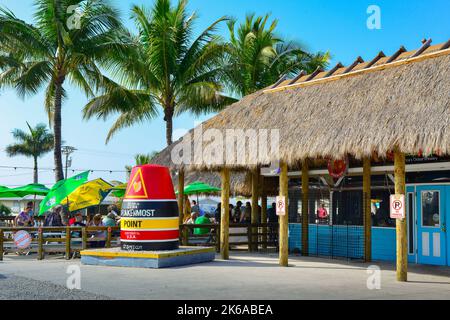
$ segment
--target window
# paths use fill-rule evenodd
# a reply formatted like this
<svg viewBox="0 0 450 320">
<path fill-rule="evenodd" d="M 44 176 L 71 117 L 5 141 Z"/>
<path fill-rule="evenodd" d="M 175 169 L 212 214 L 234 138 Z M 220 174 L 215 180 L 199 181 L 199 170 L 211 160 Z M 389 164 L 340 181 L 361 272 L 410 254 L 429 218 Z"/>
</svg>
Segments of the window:
<svg viewBox="0 0 450 320">
<path fill-rule="evenodd" d="M 440 206 L 439 191 L 422 191 L 421 195 L 422 205 L 422 226 L 427 227 L 438 227 L 440 224 Z"/>
<path fill-rule="evenodd" d="M 414 254 L 414 202 L 414 193 L 409 192 L 411 193 L 408 193 L 407 207 L 408 217 L 408 249 L 409 254 Z"/>
</svg>

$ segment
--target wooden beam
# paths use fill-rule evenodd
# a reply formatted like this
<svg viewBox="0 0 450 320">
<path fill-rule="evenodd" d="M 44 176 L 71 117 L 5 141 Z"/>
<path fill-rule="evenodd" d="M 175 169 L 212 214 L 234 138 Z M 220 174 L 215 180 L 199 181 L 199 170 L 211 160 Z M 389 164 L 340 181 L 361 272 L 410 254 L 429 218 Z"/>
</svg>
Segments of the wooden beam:
<svg viewBox="0 0 450 320">
<path fill-rule="evenodd" d="M 221 171 L 221 213 L 220 236 L 220 248 L 221 258 L 225 260 L 229 260 L 229 207 L 230 185 L 230 173 L 229 169 L 224 167 Z"/>
<path fill-rule="evenodd" d="M 267 223 L 267 193 L 266 195 L 264 176 L 260 175 L 260 179 L 261 183 L 260 182 L 261 190 L 261 222 L 263 223 Z M 262 231 L 262 247 L 263 249 L 267 249 L 267 234 L 268 228 L 263 226 Z"/>
<path fill-rule="evenodd" d="M 291 85 L 289 84 L 294 84 L 296 82 L 302 77 L 307 74 L 306 73 L 303 69 L 299 74 L 292 79 L 288 84 Z"/>
<path fill-rule="evenodd" d="M 349 73 L 351 71 L 359 64 L 362 63 L 364 63 L 364 61 L 361 56 L 358 56 L 354 62 L 344 70 L 343 74 Z"/>
<path fill-rule="evenodd" d="M 302 165 L 302 173 L 301 177 L 302 187 L 302 224 L 301 222 L 302 228 L 302 256 L 308 256 L 309 252 L 309 241 L 308 237 L 309 233 L 309 166 L 307 160 L 305 160 Z"/>
<path fill-rule="evenodd" d="M 305 79 L 305 82 L 311 81 L 314 78 L 320 73 L 323 71 L 321 67 L 320 66 L 316 68 L 316 70 Z"/>
<path fill-rule="evenodd" d="M 407 231 L 406 218 L 402 219 L 396 219 L 396 270 L 397 280 L 402 282 L 407 281 Z M 394 162 L 395 194 L 401 194 L 405 195 L 405 154 L 401 152 L 397 147 L 394 151 Z"/>
<path fill-rule="evenodd" d="M 372 258 L 371 255 L 371 230 L 372 226 L 371 211 L 371 160 L 368 156 L 363 159 L 363 206 L 364 236 L 364 256 L 366 262 L 370 262 Z"/>
<path fill-rule="evenodd" d="M 441 46 L 440 50 L 444 50 L 450 48 L 450 40 L 449 40 Z"/>
<path fill-rule="evenodd" d="M 329 77 L 334 74 L 337 70 L 344 67 L 344 65 L 340 62 L 338 62 L 334 67 L 327 72 L 323 78 L 325 78 Z"/>
<path fill-rule="evenodd" d="M 179 219 L 179 225 L 183 224 L 184 212 L 184 189 L 185 173 L 183 169 L 180 169 L 178 173 L 178 199 Z"/>
<path fill-rule="evenodd" d="M 280 266 L 288 267 L 288 212 L 285 213 L 285 215 L 279 216 L 279 262 Z M 285 197 L 286 201 L 286 212 L 288 205 L 287 206 L 288 192 L 288 172 L 287 163 L 280 161 L 280 171 L 279 182 L 280 196 Z"/>
<path fill-rule="evenodd" d="M 380 51 L 374 59 L 369 62 L 365 68 L 366 68 L 366 69 L 371 67 L 382 58 L 386 56 L 385 55 L 383 52 L 384 51 Z"/>
<path fill-rule="evenodd" d="M 393 55 L 389 57 L 387 61 L 384 63 L 387 64 L 392 63 L 394 61 L 403 53 L 407 51 L 405 47 L 403 46 L 401 46 Z"/>
<path fill-rule="evenodd" d="M 431 37 L 430 39 L 426 40 L 423 41 L 423 45 L 414 53 L 412 54 L 410 58 L 413 58 L 418 56 L 422 54 L 425 50 L 429 48 L 432 42 L 432 41 Z"/>
<path fill-rule="evenodd" d="M 280 78 L 271 88 L 275 88 L 279 85 L 284 81 L 287 79 L 286 75 L 282 75 Z"/>
<path fill-rule="evenodd" d="M 252 205 L 251 214 L 251 223 L 253 224 L 257 224 L 258 222 L 259 210 L 258 204 L 259 194 L 259 176 L 260 170 L 261 169 L 257 168 L 251 170 L 252 182 L 252 186 L 251 207 Z M 257 235 L 258 230 L 256 227 L 252 227 L 251 234 L 252 232 L 252 236 L 251 243 L 252 243 L 250 252 L 251 251 L 257 251 Z"/>
</svg>

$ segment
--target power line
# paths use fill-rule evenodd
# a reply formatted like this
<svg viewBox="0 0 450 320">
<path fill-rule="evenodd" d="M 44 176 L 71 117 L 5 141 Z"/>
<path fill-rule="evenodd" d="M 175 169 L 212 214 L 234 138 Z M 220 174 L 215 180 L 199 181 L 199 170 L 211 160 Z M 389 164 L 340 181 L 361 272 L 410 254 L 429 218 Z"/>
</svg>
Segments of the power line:
<svg viewBox="0 0 450 320">
<path fill-rule="evenodd" d="M 68 171 L 77 172 L 82 172 L 89 171 L 93 173 L 96 172 L 100 172 L 119 173 L 124 173 L 128 172 L 130 171 L 126 170 L 106 169 L 71 169 Z M 0 166 L 0 169 L 11 169 L 18 170 L 16 169 L 29 170 L 34 170 L 34 168 L 32 167 L 12 166 Z M 39 168 L 39 171 L 55 171 L 55 168 Z"/>
</svg>

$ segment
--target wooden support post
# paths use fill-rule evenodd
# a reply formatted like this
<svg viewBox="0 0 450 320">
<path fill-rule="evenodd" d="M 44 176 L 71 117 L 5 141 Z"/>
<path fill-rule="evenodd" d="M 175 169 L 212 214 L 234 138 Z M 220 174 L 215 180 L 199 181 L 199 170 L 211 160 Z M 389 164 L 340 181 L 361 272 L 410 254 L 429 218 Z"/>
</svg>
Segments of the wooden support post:
<svg viewBox="0 0 450 320">
<path fill-rule="evenodd" d="M 221 258 L 225 260 L 229 259 L 229 205 L 230 183 L 230 172 L 228 168 L 224 167 L 221 171 L 221 211 L 220 242 L 220 246 Z"/>
<path fill-rule="evenodd" d="M 407 231 L 406 218 L 402 219 L 396 219 L 396 272 L 398 281 L 407 281 Z M 401 194 L 405 195 L 405 154 L 401 152 L 396 148 L 394 151 L 394 167 L 395 189 L 395 194 Z"/>
<path fill-rule="evenodd" d="M 88 246 L 87 243 L 87 232 L 86 227 L 83 227 L 82 230 L 82 249 L 85 250 L 86 250 Z"/>
<path fill-rule="evenodd" d="M 180 169 L 178 173 L 178 199 L 179 219 L 179 225 L 183 224 L 184 212 L 184 183 L 185 177 L 184 170 Z M 183 230 L 180 230 L 180 234 L 181 232 Z"/>
<path fill-rule="evenodd" d="M 371 231 L 372 227 L 371 210 L 371 160 L 368 156 L 363 159 L 363 210 L 364 232 L 364 256 L 366 262 L 370 262 L 372 257 L 371 256 Z"/>
<path fill-rule="evenodd" d="M 216 243 L 216 252 L 219 253 L 220 253 L 220 224 L 217 224 L 215 229 Z"/>
<path fill-rule="evenodd" d="M 251 214 L 251 221 L 252 225 L 256 225 L 258 223 L 259 211 L 258 203 L 259 195 L 259 176 L 260 168 L 255 168 L 257 169 L 252 169 L 251 173 L 252 179 L 252 188 L 251 207 L 252 205 Z M 257 242 L 257 235 L 258 231 L 257 227 L 253 226 L 251 232 L 252 236 L 251 243 L 252 243 L 251 247 L 251 251 L 258 251 Z"/>
<path fill-rule="evenodd" d="M 182 232 L 182 236 L 183 236 L 182 242 L 183 246 L 188 246 L 189 231 L 190 230 L 186 227 L 185 226 Z"/>
<path fill-rule="evenodd" d="M 3 230 L 0 229 L 0 261 L 3 261 L 3 254 L 4 248 L 3 250 L 4 240 L 4 234 Z"/>
<path fill-rule="evenodd" d="M 111 227 L 108 227 L 107 230 L 106 248 L 110 248 L 111 246 L 111 235 L 112 237 Z"/>
<path fill-rule="evenodd" d="M 70 228 L 68 225 L 66 228 L 65 246 L 65 259 L 68 260 L 70 259 L 71 247 L 71 235 Z"/>
<path fill-rule="evenodd" d="M 39 260 L 43 260 L 44 256 L 43 243 L 43 232 L 42 228 L 39 228 L 38 231 L 38 252 L 37 259 Z"/>
<path fill-rule="evenodd" d="M 252 242 L 253 238 L 252 240 L 252 230 L 251 225 L 248 225 L 247 227 L 247 231 L 248 247 L 248 252 L 252 252 L 253 243 Z"/>
<path fill-rule="evenodd" d="M 261 222 L 264 224 L 268 223 L 267 222 L 267 196 L 264 184 L 264 178 L 265 177 L 261 176 Z M 263 249 L 267 249 L 267 233 L 268 229 L 265 225 L 262 229 L 262 247 Z"/>
<path fill-rule="evenodd" d="M 279 216 L 279 250 L 279 265 L 288 267 L 288 212 L 285 213 L 285 215 Z M 286 162 L 280 162 L 280 173 L 279 182 L 280 196 L 285 197 L 286 201 L 286 211 L 288 206 L 287 202 L 288 198 L 288 168 Z"/>
<path fill-rule="evenodd" d="M 308 162 L 306 159 L 302 164 L 302 174 L 301 178 L 302 184 L 302 240 L 302 256 L 309 256 L 309 167 Z"/>
</svg>

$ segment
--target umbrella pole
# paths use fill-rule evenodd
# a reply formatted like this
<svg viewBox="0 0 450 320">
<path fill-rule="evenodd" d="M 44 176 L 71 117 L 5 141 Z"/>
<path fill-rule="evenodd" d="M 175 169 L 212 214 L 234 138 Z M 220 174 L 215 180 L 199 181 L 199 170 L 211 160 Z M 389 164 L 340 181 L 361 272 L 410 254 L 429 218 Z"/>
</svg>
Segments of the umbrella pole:
<svg viewBox="0 0 450 320">
<path fill-rule="evenodd" d="M 36 194 L 34 194 L 33 207 L 33 214 L 32 221 L 34 227 L 34 218 L 35 214 L 36 200 Z"/>
</svg>

